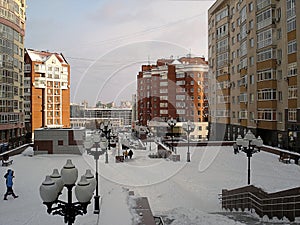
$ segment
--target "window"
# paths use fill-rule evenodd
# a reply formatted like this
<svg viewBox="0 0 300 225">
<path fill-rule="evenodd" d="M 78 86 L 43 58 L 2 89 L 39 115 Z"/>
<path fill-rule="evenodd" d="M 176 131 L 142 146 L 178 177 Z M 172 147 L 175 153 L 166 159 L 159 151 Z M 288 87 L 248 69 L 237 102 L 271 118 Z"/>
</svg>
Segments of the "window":
<svg viewBox="0 0 300 225">
<path fill-rule="evenodd" d="M 248 41 L 250 42 L 250 46 L 251 48 L 254 47 L 254 38 L 252 38 Z"/>
<path fill-rule="evenodd" d="M 252 12 L 253 10 L 253 3 L 251 1 L 248 6 L 249 6 L 249 12 Z"/>
<path fill-rule="evenodd" d="M 185 85 L 185 80 L 178 80 L 177 82 L 176 80 L 176 85 Z"/>
<path fill-rule="evenodd" d="M 63 140 L 58 140 L 58 145 L 63 145 Z"/>
<path fill-rule="evenodd" d="M 263 90 L 258 90 L 257 96 L 257 100 L 259 101 L 272 100 L 276 100 L 276 89 L 261 89 Z"/>
<path fill-rule="evenodd" d="M 185 110 L 183 109 L 176 109 L 176 113 L 178 114 L 182 114 L 180 115 L 185 114 L 186 114 Z"/>
<path fill-rule="evenodd" d="M 289 77 L 298 75 L 297 74 L 297 63 L 291 63 L 293 64 L 289 64 L 288 67 L 288 73 L 287 76 Z"/>
<path fill-rule="evenodd" d="M 267 5 L 268 7 L 271 3 L 271 0 L 257 0 L 257 10 L 260 10 L 266 7 Z"/>
<path fill-rule="evenodd" d="M 283 122 L 283 113 L 282 112 L 278 112 L 278 122 Z"/>
<path fill-rule="evenodd" d="M 217 67 L 220 67 L 224 65 L 228 64 L 228 52 L 224 52 L 226 53 L 219 54 L 217 57 Z"/>
<path fill-rule="evenodd" d="M 288 89 L 288 99 L 297 99 L 297 86 L 289 86 Z"/>
<path fill-rule="evenodd" d="M 227 7 L 225 8 L 218 13 L 216 15 L 216 22 L 217 22 L 228 16 L 228 8 Z"/>
<path fill-rule="evenodd" d="M 168 86 L 168 82 L 160 82 L 160 86 Z"/>
<path fill-rule="evenodd" d="M 185 74 L 183 72 L 179 73 L 181 72 L 177 73 L 176 74 L 176 78 L 185 78 Z"/>
<path fill-rule="evenodd" d="M 287 3 L 286 7 L 287 5 L 287 19 L 293 18 L 294 17 L 296 12 L 295 9 L 295 0 L 287 0 L 286 4 Z"/>
<path fill-rule="evenodd" d="M 223 25 L 221 25 L 221 26 L 217 28 L 216 33 L 217 39 L 218 39 L 228 34 L 228 25 L 227 23 Z"/>
<path fill-rule="evenodd" d="M 249 59 L 250 63 L 250 66 L 253 66 L 254 64 L 254 57 L 252 55 Z"/>
<path fill-rule="evenodd" d="M 250 84 L 254 84 L 254 75 L 252 74 L 249 76 Z"/>
<path fill-rule="evenodd" d="M 296 53 L 297 49 L 297 45 L 296 40 L 294 40 L 289 42 L 288 43 L 288 54 Z"/>
<path fill-rule="evenodd" d="M 287 21 L 287 32 L 288 32 L 292 31 L 296 29 L 296 18 L 294 18 L 292 19 Z"/>
<path fill-rule="evenodd" d="M 167 108 L 168 107 L 168 103 L 166 102 L 160 102 L 160 107 L 163 108 Z"/>
<path fill-rule="evenodd" d="M 250 21 L 249 22 L 249 29 L 253 29 L 254 27 L 254 21 L 252 20 Z"/>
<path fill-rule="evenodd" d="M 168 110 L 160 110 L 160 114 L 168 114 Z"/>
<path fill-rule="evenodd" d="M 278 91 L 278 100 L 281 101 L 283 100 L 282 91 Z"/>
<path fill-rule="evenodd" d="M 259 33 L 258 35 L 257 33 L 257 47 L 258 49 L 263 48 L 272 44 L 272 30 L 270 29 Z"/>
<path fill-rule="evenodd" d="M 239 22 L 243 23 L 247 18 L 247 9 L 245 5 L 241 10 L 240 13 L 240 19 L 241 21 Z"/>
<path fill-rule="evenodd" d="M 224 38 L 226 39 L 222 39 L 222 40 L 217 42 L 217 53 L 227 51 L 228 49 L 228 38 Z"/>
<path fill-rule="evenodd" d="M 276 111 L 271 109 L 260 109 L 259 111 L 258 109 L 257 115 L 259 120 L 267 120 L 272 121 L 276 120 Z"/>
<path fill-rule="evenodd" d="M 185 100 L 185 95 L 176 95 L 176 100 Z"/>
<path fill-rule="evenodd" d="M 288 109 L 288 121 L 296 121 L 297 119 L 297 109 L 293 108 L 289 108 L 291 109 Z"/>
<path fill-rule="evenodd" d="M 257 73 L 257 80 L 260 81 L 268 80 L 272 80 L 276 79 L 276 71 L 272 69 L 268 69 L 270 70 L 261 71 Z"/>
<path fill-rule="evenodd" d="M 277 28 L 277 40 L 280 40 L 282 37 L 282 31 L 280 27 L 278 30 Z"/>
<path fill-rule="evenodd" d="M 249 94 L 250 103 L 253 103 L 254 101 L 254 94 L 252 93 Z"/>
<path fill-rule="evenodd" d="M 270 9 L 268 10 L 267 10 L 257 15 L 256 19 L 257 23 L 257 30 L 261 29 L 267 26 L 272 24 L 272 10 Z"/>
<path fill-rule="evenodd" d="M 168 89 L 160 89 L 160 93 L 168 93 Z"/>
<path fill-rule="evenodd" d="M 275 56 L 274 50 L 273 49 L 270 49 L 263 51 L 257 54 L 257 62 L 260 62 L 265 61 L 271 59 Z"/>
</svg>

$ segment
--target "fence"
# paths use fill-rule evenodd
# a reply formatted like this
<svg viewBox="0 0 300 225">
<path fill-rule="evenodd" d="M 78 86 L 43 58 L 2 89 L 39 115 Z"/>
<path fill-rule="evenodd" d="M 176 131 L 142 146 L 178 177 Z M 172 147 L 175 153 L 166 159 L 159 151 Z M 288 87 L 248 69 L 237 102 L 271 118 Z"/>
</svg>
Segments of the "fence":
<svg viewBox="0 0 300 225">
<path fill-rule="evenodd" d="M 223 209 L 236 210 L 254 209 L 257 214 L 261 217 L 267 215 L 271 220 L 274 216 L 281 220 L 284 217 L 288 218 L 290 221 L 294 221 L 296 217 L 300 217 L 300 187 L 282 191 L 273 193 L 268 193 L 257 187 L 252 185 L 232 190 L 222 190 L 221 200 Z"/>
</svg>

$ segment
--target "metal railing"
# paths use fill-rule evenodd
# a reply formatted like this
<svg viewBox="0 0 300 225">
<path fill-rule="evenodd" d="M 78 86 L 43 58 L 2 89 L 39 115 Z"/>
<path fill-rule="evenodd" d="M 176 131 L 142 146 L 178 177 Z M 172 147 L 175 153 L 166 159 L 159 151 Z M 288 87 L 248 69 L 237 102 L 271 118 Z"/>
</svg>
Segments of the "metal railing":
<svg viewBox="0 0 300 225">
<path fill-rule="evenodd" d="M 241 209 L 243 211 L 246 209 L 250 210 L 254 209 L 257 214 L 261 217 L 267 215 L 271 220 L 274 216 L 281 220 L 284 217 L 288 218 L 290 221 L 294 221 L 296 217 L 300 217 L 300 194 L 299 189 L 291 189 L 289 194 L 288 191 L 290 190 L 284 191 L 287 193 L 284 196 L 272 197 L 273 194 L 270 194 L 263 192 L 259 189 L 257 189 L 259 194 L 248 191 L 241 191 L 243 192 L 233 194 L 227 193 L 226 194 L 227 190 L 223 190 L 220 197 L 222 205 L 222 208 L 232 210 L 234 209 L 237 210 Z"/>
</svg>

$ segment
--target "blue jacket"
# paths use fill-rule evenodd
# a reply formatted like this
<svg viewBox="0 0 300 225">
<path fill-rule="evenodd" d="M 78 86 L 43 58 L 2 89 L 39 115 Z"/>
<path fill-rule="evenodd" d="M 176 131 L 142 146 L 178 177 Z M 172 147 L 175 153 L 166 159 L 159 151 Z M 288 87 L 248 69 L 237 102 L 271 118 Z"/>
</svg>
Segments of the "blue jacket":
<svg viewBox="0 0 300 225">
<path fill-rule="evenodd" d="M 12 187 L 13 185 L 13 171 L 12 170 L 8 170 L 8 173 L 5 175 L 6 179 L 6 186 L 8 187 Z"/>
</svg>

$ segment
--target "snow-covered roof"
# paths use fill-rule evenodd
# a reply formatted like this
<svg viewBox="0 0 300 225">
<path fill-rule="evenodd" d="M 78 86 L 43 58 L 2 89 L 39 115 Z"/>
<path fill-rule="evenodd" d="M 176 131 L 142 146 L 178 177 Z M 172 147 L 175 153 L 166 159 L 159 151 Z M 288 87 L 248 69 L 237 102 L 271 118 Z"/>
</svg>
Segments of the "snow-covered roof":
<svg viewBox="0 0 300 225">
<path fill-rule="evenodd" d="M 28 54 L 31 60 L 37 62 L 46 62 L 50 57 L 54 55 L 59 61 L 59 62 L 63 64 L 68 64 L 61 53 L 53 53 L 46 51 L 38 51 L 30 49 L 26 49 L 26 51 Z"/>
</svg>

